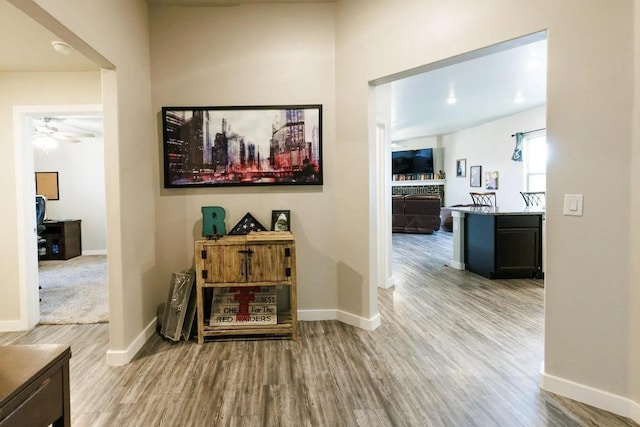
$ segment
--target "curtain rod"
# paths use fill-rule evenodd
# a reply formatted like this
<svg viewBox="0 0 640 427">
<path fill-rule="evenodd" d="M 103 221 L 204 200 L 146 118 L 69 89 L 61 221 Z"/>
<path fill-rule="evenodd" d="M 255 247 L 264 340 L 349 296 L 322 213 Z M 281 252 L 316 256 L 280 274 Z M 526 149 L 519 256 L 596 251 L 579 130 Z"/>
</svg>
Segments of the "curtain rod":
<svg viewBox="0 0 640 427">
<path fill-rule="evenodd" d="M 545 130 L 547 129 L 545 128 L 541 128 L 539 129 L 533 130 L 525 132 L 519 132 L 523 135 L 540 131 Z M 511 137 L 513 137 L 517 134 L 512 134 Z"/>
</svg>

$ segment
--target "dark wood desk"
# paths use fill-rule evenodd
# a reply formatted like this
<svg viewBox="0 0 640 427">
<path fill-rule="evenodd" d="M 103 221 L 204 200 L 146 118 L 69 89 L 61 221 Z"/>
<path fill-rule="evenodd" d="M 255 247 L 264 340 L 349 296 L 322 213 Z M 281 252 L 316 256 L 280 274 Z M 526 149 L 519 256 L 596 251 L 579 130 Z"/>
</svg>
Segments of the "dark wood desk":
<svg viewBox="0 0 640 427">
<path fill-rule="evenodd" d="M 41 237 L 46 240 L 46 253 L 39 258 L 42 260 L 65 260 L 82 255 L 81 220 L 62 220 L 60 221 L 45 221 L 43 224 L 45 228 L 41 233 Z"/>
<path fill-rule="evenodd" d="M 71 356 L 70 347 L 65 345 L 44 344 L 46 345 L 18 345 L 0 346 L 0 427 L 48 426 L 52 424 L 56 427 L 65 426 L 70 426 L 69 360 Z"/>
</svg>

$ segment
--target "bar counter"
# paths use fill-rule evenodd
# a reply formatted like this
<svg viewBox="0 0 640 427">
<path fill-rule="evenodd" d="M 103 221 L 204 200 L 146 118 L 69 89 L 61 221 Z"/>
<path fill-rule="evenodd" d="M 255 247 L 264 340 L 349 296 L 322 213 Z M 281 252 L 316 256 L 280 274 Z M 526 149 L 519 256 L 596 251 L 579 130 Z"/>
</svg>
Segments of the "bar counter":
<svg viewBox="0 0 640 427">
<path fill-rule="evenodd" d="M 471 207 L 452 207 L 454 242 L 452 267 L 462 270 L 467 270 L 491 279 L 524 278 L 543 278 L 543 229 L 544 211 L 539 208 L 505 209 L 497 207 Z"/>
</svg>

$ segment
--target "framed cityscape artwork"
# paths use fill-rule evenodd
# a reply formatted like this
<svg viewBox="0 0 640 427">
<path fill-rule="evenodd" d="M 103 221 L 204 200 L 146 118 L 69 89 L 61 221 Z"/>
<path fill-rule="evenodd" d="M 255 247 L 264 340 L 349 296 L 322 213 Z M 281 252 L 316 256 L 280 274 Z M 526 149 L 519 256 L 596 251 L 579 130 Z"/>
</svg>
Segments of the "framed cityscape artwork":
<svg viewBox="0 0 640 427">
<path fill-rule="evenodd" d="M 281 105 L 277 106 L 208 107 L 162 107 L 164 174 L 164 188 L 230 186 L 299 185 L 323 185 L 322 150 L 322 105 Z"/>
</svg>

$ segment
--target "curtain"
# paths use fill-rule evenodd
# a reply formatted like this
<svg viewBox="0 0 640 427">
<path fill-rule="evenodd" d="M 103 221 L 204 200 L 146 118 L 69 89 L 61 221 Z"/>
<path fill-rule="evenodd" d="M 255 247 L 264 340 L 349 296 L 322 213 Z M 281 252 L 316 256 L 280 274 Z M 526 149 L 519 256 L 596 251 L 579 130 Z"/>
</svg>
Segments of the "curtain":
<svg viewBox="0 0 640 427">
<path fill-rule="evenodd" d="M 522 151 L 523 133 L 519 132 L 514 135 L 516 138 L 516 142 L 515 146 L 514 151 L 511 158 L 514 161 L 523 161 Z"/>
</svg>

